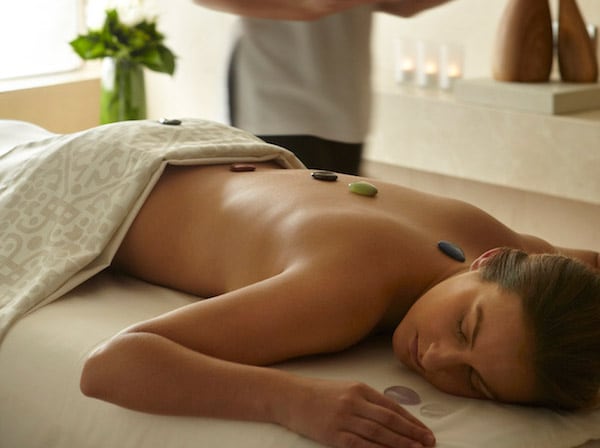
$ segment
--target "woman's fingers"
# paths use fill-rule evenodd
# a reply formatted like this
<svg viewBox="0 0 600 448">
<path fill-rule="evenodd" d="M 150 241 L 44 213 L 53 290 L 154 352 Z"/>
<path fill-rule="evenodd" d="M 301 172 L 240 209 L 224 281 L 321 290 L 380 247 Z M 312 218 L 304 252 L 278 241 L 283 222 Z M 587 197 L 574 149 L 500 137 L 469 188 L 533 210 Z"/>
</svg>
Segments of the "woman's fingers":
<svg viewBox="0 0 600 448">
<path fill-rule="evenodd" d="M 353 410 L 353 414 L 356 419 L 355 423 L 355 432 L 369 440 L 387 446 L 412 446 L 411 442 L 418 442 L 424 446 L 435 446 L 435 438 L 431 430 L 409 412 L 385 395 L 365 385 L 360 385 L 360 392 L 365 400 Z"/>
<path fill-rule="evenodd" d="M 420 443 L 410 439 L 390 441 L 390 443 L 383 444 L 380 442 L 372 441 L 354 432 L 345 432 L 340 435 L 339 444 L 335 445 L 337 447 L 348 448 L 346 447 L 359 448 L 423 448 L 424 446 Z"/>
<path fill-rule="evenodd" d="M 389 409 L 388 407 L 366 402 L 362 408 L 355 410 L 354 420 L 351 425 L 354 432 L 368 440 L 383 446 L 397 447 L 402 446 L 424 446 L 429 447 L 435 445 L 435 438 L 432 432 L 400 406 L 395 405 L 396 409 Z"/>
<path fill-rule="evenodd" d="M 426 429 L 430 432 L 426 425 L 415 417 L 409 412 L 401 406 L 395 401 L 387 396 L 373 389 L 369 388 L 366 391 L 366 398 L 374 404 L 379 405 L 385 407 L 394 412 L 398 412 L 410 421 L 419 426 Z"/>
<path fill-rule="evenodd" d="M 430 447 L 435 445 L 435 439 L 432 432 L 425 425 L 388 397 L 364 384 L 353 382 L 333 382 L 321 380 L 302 380 L 309 383 L 308 393 L 301 394 L 299 399 L 289 415 L 287 427 L 327 445 L 338 448 L 402 448 Z"/>
</svg>

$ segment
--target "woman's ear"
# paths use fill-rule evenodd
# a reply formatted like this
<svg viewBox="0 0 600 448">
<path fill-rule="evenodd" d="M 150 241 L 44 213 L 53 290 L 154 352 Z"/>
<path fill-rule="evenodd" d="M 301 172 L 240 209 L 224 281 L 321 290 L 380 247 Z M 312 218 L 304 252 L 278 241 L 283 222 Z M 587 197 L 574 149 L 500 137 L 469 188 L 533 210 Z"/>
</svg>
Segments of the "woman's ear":
<svg viewBox="0 0 600 448">
<path fill-rule="evenodd" d="M 487 251 L 482 254 L 471 263 L 470 268 L 471 271 L 474 271 L 485 265 L 488 261 L 498 253 L 504 249 L 500 247 L 496 247 Z"/>
</svg>

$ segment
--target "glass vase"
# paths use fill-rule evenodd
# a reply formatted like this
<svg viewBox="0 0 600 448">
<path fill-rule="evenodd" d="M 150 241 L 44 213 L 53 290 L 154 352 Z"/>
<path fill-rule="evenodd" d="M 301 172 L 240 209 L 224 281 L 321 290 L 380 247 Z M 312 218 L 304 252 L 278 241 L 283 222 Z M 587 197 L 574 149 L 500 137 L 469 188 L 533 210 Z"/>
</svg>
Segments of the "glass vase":
<svg viewBox="0 0 600 448">
<path fill-rule="evenodd" d="M 112 58 L 108 57 L 102 60 L 100 120 L 101 124 L 111 123 L 117 121 L 146 119 L 146 100 L 143 67 L 139 64 L 129 59 Z"/>
</svg>

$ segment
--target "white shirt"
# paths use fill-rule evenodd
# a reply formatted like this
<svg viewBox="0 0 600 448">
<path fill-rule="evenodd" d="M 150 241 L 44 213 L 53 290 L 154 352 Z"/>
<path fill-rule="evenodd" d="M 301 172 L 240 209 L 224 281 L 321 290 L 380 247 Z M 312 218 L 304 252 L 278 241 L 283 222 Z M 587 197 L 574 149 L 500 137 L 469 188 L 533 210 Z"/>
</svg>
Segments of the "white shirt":
<svg viewBox="0 0 600 448">
<path fill-rule="evenodd" d="M 363 143 L 369 127 L 371 99 L 370 75 L 371 71 L 371 23 L 373 10 L 371 6 L 361 6 L 311 22 L 271 20 L 247 18 L 241 18 L 241 33 L 236 56 L 235 89 L 235 104 L 236 126 L 258 135 L 313 135 L 328 139 L 351 143 Z"/>
</svg>

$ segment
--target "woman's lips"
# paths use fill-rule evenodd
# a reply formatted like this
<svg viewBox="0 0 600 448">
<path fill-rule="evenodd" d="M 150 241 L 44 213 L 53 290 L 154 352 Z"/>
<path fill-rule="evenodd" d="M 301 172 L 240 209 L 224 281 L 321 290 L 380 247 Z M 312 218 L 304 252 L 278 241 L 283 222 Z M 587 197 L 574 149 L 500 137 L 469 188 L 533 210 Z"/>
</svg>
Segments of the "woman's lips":
<svg viewBox="0 0 600 448">
<path fill-rule="evenodd" d="M 419 338 L 417 333 L 413 339 L 410 344 L 409 347 L 409 353 L 414 366 L 416 367 L 416 369 L 422 372 L 424 370 L 419 360 L 419 349 L 418 342 Z"/>
</svg>

